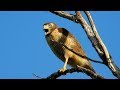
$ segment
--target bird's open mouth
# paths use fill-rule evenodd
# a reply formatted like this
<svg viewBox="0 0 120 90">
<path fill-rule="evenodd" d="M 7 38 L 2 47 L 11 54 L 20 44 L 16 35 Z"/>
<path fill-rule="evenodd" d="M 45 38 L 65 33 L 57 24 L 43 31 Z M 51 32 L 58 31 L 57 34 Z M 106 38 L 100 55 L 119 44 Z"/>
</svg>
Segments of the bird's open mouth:
<svg viewBox="0 0 120 90">
<path fill-rule="evenodd" d="M 48 29 L 44 29 L 44 30 L 47 34 L 48 30 Z"/>
<path fill-rule="evenodd" d="M 48 29 L 44 29 L 45 33 L 45 35 L 48 35 L 49 34 L 49 30 Z"/>
</svg>

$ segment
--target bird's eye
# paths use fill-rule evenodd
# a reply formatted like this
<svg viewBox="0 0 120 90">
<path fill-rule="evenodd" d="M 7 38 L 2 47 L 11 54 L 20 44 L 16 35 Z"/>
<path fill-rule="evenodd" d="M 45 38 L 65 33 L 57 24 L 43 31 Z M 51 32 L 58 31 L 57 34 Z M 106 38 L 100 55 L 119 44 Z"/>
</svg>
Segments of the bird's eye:
<svg viewBox="0 0 120 90">
<path fill-rule="evenodd" d="M 51 25 L 52 24 L 47 25 L 50 27 Z"/>
</svg>

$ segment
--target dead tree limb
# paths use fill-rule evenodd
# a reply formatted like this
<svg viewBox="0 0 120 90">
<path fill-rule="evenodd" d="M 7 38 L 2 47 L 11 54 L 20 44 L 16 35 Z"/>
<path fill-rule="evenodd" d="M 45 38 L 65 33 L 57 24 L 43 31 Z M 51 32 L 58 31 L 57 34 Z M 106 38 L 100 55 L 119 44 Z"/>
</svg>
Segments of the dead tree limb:
<svg viewBox="0 0 120 90">
<path fill-rule="evenodd" d="M 97 32 L 95 25 L 91 16 L 89 12 L 88 11 L 84 11 L 89 21 L 91 26 L 88 25 L 88 24 L 82 16 L 80 12 L 81 11 L 76 11 L 76 13 L 75 11 L 76 15 L 70 15 L 70 14 L 63 11 L 49 11 L 52 13 L 64 18 L 66 18 L 70 20 L 76 22 L 74 23 L 79 23 L 82 27 L 86 34 L 88 38 L 91 42 L 96 51 L 102 60 L 105 64 L 110 70 L 113 74 L 115 76 L 118 78 L 120 78 L 120 70 L 117 66 L 113 61 L 112 58 L 103 42 L 102 41 L 98 33 Z"/>
<path fill-rule="evenodd" d="M 75 22 L 78 23 L 78 21 L 77 21 L 75 16 L 74 15 L 70 15 L 69 13 L 62 11 L 50 11 L 50 12 L 55 14 L 59 16 L 67 19 Z"/>
<path fill-rule="evenodd" d="M 56 79 L 62 75 L 66 75 L 67 73 L 80 72 L 84 73 L 91 77 L 93 79 L 105 79 L 105 78 L 97 74 L 90 70 L 83 67 L 78 66 L 78 67 L 65 70 L 64 72 L 60 72 L 58 71 L 52 74 L 46 78 L 40 78 L 43 79 Z"/>
</svg>

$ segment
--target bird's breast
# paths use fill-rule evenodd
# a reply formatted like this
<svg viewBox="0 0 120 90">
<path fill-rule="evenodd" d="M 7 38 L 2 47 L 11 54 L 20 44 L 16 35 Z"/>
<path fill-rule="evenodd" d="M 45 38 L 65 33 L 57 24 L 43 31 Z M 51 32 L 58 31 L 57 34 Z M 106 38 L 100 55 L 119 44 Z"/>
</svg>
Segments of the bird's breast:
<svg viewBox="0 0 120 90">
<path fill-rule="evenodd" d="M 64 46 L 63 46 L 57 41 L 54 42 L 51 38 L 52 37 L 46 37 L 47 42 L 53 52 L 57 57 L 63 61 L 65 60 L 64 53 L 65 55 L 65 50 Z"/>
</svg>

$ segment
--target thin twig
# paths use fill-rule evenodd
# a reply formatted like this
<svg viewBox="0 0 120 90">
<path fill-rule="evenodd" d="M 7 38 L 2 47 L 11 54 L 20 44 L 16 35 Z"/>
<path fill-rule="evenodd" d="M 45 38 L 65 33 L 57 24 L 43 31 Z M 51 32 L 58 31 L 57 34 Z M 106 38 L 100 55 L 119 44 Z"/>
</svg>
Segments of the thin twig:
<svg viewBox="0 0 120 90">
<path fill-rule="evenodd" d="M 37 78 L 41 79 L 42 78 L 37 75 L 33 73 L 33 77 L 34 76 Z"/>
</svg>

